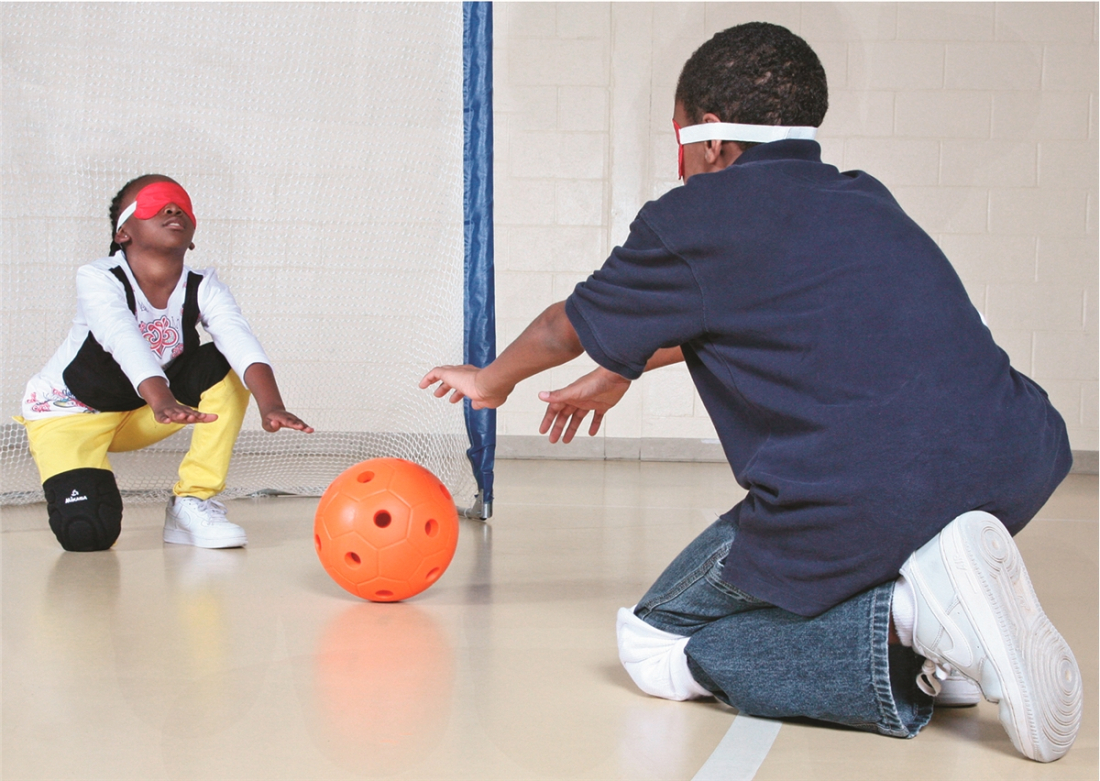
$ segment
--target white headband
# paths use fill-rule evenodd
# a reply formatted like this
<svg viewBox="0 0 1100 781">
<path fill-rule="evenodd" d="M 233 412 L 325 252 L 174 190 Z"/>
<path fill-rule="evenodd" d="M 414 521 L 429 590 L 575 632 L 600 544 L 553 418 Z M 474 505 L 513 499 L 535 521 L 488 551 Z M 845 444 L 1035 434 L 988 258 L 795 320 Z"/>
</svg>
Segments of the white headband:
<svg viewBox="0 0 1100 781">
<path fill-rule="evenodd" d="M 116 232 L 130 216 L 134 214 L 138 206 L 136 198 L 119 216 L 116 225 Z"/>
<path fill-rule="evenodd" d="M 817 127 L 790 127 L 713 122 L 695 125 L 679 129 L 679 144 L 685 144 L 713 140 L 737 141 L 752 143 L 766 143 L 786 139 L 815 140 Z"/>
</svg>

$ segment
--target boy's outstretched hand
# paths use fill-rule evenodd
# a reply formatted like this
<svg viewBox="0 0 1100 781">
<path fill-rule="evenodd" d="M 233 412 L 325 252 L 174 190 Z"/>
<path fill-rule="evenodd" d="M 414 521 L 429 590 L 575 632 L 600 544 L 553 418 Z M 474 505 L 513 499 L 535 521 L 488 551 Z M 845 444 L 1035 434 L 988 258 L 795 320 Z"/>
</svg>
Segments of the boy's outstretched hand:
<svg viewBox="0 0 1100 781">
<path fill-rule="evenodd" d="M 499 407 L 507 400 L 508 394 L 504 394 L 487 392 L 478 385 L 477 379 L 481 369 L 472 365 L 448 366 L 433 367 L 419 382 L 419 387 L 425 390 L 438 381 L 439 385 L 433 392 L 438 399 L 451 392 L 449 401 L 454 404 L 465 398 L 469 398 L 474 409 L 491 408 Z"/>
<path fill-rule="evenodd" d="M 630 386 L 631 381 L 602 367 L 599 367 L 560 390 L 539 392 L 539 399 L 548 403 L 547 409 L 539 429 L 541 435 L 550 432 L 549 441 L 554 444 L 560 440 L 565 444 L 571 441 L 589 411 L 594 413 L 589 428 L 589 436 L 596 436 L 605 413 L 620 400 Z"/>
</svg>

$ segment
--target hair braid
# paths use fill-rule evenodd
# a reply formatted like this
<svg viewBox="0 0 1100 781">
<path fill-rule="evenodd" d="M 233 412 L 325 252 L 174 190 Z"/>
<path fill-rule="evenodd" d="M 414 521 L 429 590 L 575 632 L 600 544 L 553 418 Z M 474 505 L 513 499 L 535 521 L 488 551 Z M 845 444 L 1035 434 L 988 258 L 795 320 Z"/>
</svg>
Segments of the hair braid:
<svg viewBox="0 0 1100 781">
<path fill-rule="evenodd" d="M 109 214 L 111 229 L 111 240 L 109 254 L 113 255 L 117 251 L 121 250 L 121 246 L 113 239 L 117 231 L 117 227 L 116 223 L 121 211 L 121 202 L 126 192 L 134 183 L 149 175 L 142 175 L 133 179 L 128 182 L 116 193 L 111 202 L 109 209 Z"/>
</svg>

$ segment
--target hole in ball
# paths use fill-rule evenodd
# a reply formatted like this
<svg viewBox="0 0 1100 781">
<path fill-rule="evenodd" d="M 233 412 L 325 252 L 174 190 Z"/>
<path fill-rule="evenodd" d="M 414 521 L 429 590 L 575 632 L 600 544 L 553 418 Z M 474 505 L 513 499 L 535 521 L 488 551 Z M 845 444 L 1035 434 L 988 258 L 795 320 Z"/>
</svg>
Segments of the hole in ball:
<svg viewBox="0 0 1100 781">
<path fill-rule="evenodd" d="M 322 548 L 321 540 L 319 536 L 315 534 L 314 540 L 315 544 L 315 548 L 319 553 Z"/>
<path fill-rule="evenodd" d="M 439 532 L 439 523 L 434 519 L 429 519 L 425 524 L 424 528 L 425 534 L 429 537 L 433 537 Z"/>
<path fill-rule="evenodd" d="M 364 471 L 357 476 L 357 480 L 361 483 L 365 483 L 369 482 L 374 479 L 375 475 L 372 471 Z"/>
<path fill-rule="evenodd" d="M 441 574 L 442 570 L 438 566 L 429 571 L 426 576 L 426 580 L 429 582 L 434 582 Z"/>
<path fill-rule="evenodd" d="M 375 597 L 393 597 L 393 592 L 389 590 L 379 590 L 375 592 Z"/>
<path fill-rule="evenodd" d="M 353 552 L 348 552 L 345 556 L 345 561 L 349 566 L 356 567 L 360 565 L 361 561 L 360 557 L 357 553 Z"/>
<path fill-rule="evenodd" d="M 376 513 L 374 517 L 374 522 L 377 527 L 381 528 L 385 528 L 389 526 L 392 520 L 390 514 L 386 511 L 383 510 Z"/>
</svg>

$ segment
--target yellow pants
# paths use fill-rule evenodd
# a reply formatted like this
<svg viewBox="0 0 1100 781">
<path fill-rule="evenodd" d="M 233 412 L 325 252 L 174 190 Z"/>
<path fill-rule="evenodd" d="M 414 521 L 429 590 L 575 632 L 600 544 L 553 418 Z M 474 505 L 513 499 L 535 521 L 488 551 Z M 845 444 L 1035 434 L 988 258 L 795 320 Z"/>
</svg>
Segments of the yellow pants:
<svg viewBox="0 0 1100 781">
<path fill-rule="evenodd" d="M 26 428 L 31 453 L 35 460 L 43 483 L 53 476 L 78 468 L 111 469 L 107 454 L 141 449 L 164 439 L 182 428 L 184 424 L 161 424 L 156 421 L 148 405 L 132 411 L 81 414 L 27 421 L 17 418 Z M 251 395 L 234 372 L 230 371 L 225 378 L 202 393 L 198 410 L 218 415 L 217 421 L 195 424 L 190 447 L 178 468 L 179 480 L 172 489 L 176 495 L 208 499 L 224 489 L 233 448 Z"/>
</svg>

